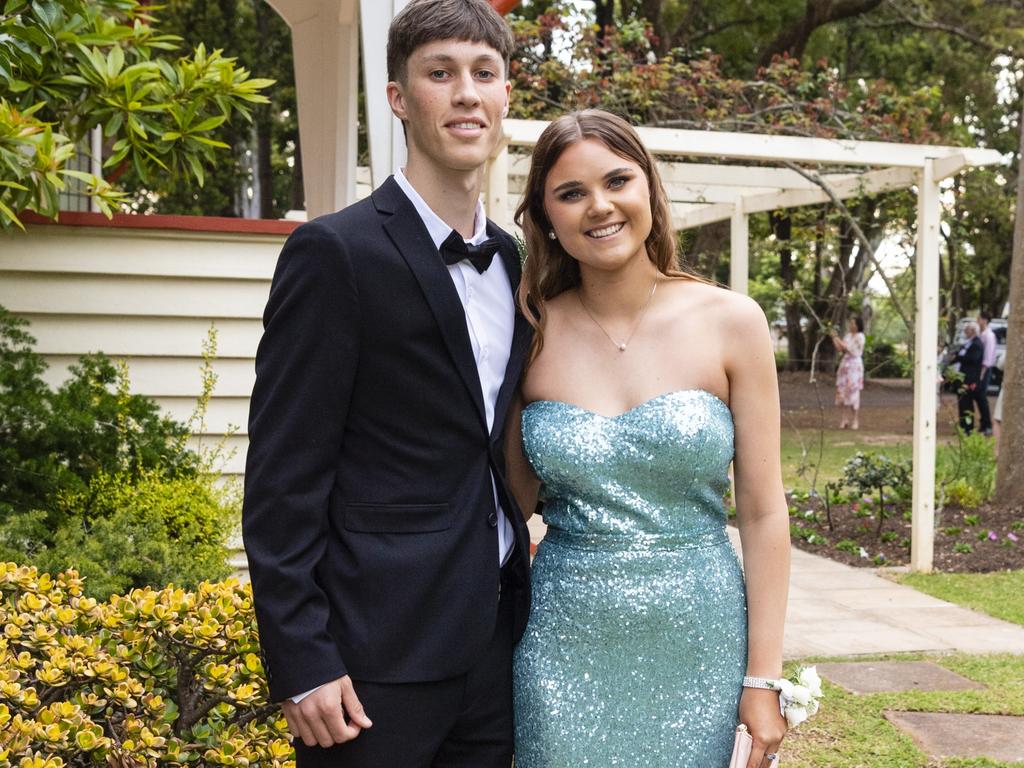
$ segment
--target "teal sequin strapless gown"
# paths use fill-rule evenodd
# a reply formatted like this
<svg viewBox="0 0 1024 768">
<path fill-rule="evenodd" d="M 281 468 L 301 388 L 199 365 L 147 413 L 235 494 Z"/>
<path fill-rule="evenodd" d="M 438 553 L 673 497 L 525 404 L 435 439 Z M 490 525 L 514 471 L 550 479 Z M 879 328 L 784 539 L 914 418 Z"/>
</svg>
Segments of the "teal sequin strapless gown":
<svg viewBox="0 0 1024 768">
<path fill-rule="evenodd" d="M 544 519 L 549 528 L 533 564 L 533 602 L 527 631 L 516 652 L 514 666 L 516 768 L 578 768 L 582 766 L 629 766 L 639 768 L 726 768 L 730 759 L 746 657 L 746 600 L 741 568 L 726 534 L 723 496 L 728 487 L 727 471 L 733 456 L 733 421 L 726 403 L 703 390 L 682 390 L 658 396 L 617 417 L 605 417 L 566 403 L 539 400 L 528 405 L 522 415 L 524 450 L 545 488 Z"/>
</svg>

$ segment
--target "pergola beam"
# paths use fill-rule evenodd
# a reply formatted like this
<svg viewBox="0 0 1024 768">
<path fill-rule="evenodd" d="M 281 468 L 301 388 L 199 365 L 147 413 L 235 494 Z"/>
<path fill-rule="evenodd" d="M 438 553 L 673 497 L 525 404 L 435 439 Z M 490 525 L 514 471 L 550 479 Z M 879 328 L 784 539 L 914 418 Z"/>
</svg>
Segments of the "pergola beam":
<svg viewBox="0 0 1024 768">
<path fill-rule="evenodd" d="M 764 160 L 848 166 L 888 166 L 922 168 L 926 161 L 953 155 L 962 155 L 968 165 L 986 165 L 1001 162 L 1001 155 L 993 150 L 933 145 L 917 145 L 882 142 L 799 137 L 744 133 L 653 128 L 639 127 L 638 132 L 650 152 L 660 155 L 727 158 L 735 160 Z M 533 146 L 546 124 L 542 121 L 506 120 L 503 128 L 512 146 Z"/>
<path fill-rule="evenodd" d="M 844 175 L 837 178 L 824 175 L 823 180 L 828 185 L 839 199 L 845 199 L 907 188 L 916 183 L 918 171 L 907 168 L 886 168 L 855 175 Z M 792 189 L 781 192 L 744 196 L 744 206 L 749 213 L 761 212 L 819 204 L 829 202 L 830 196 L 820 187 L 816 185 L 810 189 Z"/>
</svg>

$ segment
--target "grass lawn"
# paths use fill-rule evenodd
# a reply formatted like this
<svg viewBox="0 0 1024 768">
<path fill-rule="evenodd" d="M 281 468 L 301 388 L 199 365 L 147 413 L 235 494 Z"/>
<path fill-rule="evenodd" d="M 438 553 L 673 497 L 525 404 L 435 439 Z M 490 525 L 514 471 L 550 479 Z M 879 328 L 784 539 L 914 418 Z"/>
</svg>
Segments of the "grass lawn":
<svg viewBox="0 0 1024 768">
<path fill-rule="evenodd" d="M 909 462 L 912 452 L 910 436 L 881 435 L 849 430 L 825 430 L 821 455 L 819 459 L 819 431 L 805 428 L 799 430 L 783 425 L 781 438 L 781 453 L 784 485 L 785 489 L 810 489 L 816 465 L 818 469 L 817 490 L 821 493 L 825 483 L 840 478 L 845 462 L 859 451 L 885 452 L 892 458 L 906 458 Z"/>
<path fill-rule="evenodd" d="M 893 574 L 891 578 L 935 597 L 986 613 L 994 617 L 1024 625 L 1024 570 L 987 573 L 969 573 Z"/>
<path fill-rule="evenodd" d="M 982 759 L 933 759 L 924 754 L 908 736 L 884 718 L 884 710 L 998 714 L 1024 716 L 1024 655 L 973 656 L 964 654 L 947 655 L 901 654 L 882 656 L 862 656 L 828 661 L 907 660 L 931 660 L 957 673 L 987 686 L 986 690 L 947 692 L 917 692 L 855 695 L 825 681 L 822 708 L 816 716 L 802 724 L 788 735 L 781 748 L 781 762 L 788 768 L 1001 768 L 1014 764 Z M 811 663 L 827 659 L 810 659 L 801 663 Z M 787 665 L 787 673 L 794 671 L 795 665 Z"/>
</svg>

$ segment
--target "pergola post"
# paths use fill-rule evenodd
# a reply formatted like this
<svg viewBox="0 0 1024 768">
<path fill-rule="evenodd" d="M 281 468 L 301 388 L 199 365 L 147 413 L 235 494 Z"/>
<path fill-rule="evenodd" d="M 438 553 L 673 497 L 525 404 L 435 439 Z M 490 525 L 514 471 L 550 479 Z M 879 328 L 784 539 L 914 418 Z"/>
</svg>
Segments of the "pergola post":
<svg viewBox="0 0 1024 768">
<path fill-rule="evenodd" d="M 291 0 L 267 0 L 291 26 L 296 80 L 296 91 L 307 216 L 311 218 L 345 207 L 356 200 L 357 120 L 357 89 L 359 62 L 359 0 L 324 0 L 320 2 L 295 2 Z"/>
<path fill-rule="evenodd" d="M 730 286 L 733 291 L 744 294 L 748 294 L 749 266 L 749 220 L 741 197 L 735 203 L 731 219 L 730 236 Z"/>
<path fill-rule="evenodd" d="M 379 0 L 361 5 L 360 24 L 362 32 L 364 91 L 371 174 L 371 187 L 377 187 L 406 160 L 406 150 L 401 122 L 392 113 L 386 95 L 387 76 L 386 47 L 381 41 L 386 41 L 390 22 L 405 6 L 409 0 Z"/>
<path fill-rule="evenodd" d="M 937 395 L 937 341 L 939 290 L 939 229 L 940 211 L 939 186 L 934 159 L 927 159 L 919 176 L 917 223 L 914 404 L 911 567 L 914 571 L 931 572 L 933 565 Z"/>
<path fill-rule="evenodd" d="M 512 225 L 512 217 L 508 210 L 508 165 L 509 155 L 507 139 L 502 138 L 488 164 L 484 182 L 485 208 L 487 216 L 497 225 L 508 231 Z"/>
</svg>

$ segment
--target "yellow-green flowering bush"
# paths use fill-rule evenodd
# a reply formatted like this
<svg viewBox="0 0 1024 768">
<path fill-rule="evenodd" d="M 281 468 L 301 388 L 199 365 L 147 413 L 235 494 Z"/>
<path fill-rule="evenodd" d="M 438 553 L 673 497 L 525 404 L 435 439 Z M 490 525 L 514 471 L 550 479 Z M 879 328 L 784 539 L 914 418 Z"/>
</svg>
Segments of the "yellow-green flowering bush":
<svg viewBox="0 0 1024 768">
<path fill-rule="evenodd" d="M 53 768 L 83 766 L 292 766 L 293 753 L 282 714 L 267 698 L 257 641 L 251 591 L 237 582 L 201 583 L 194 592 L 174 587 L 136 589 L 102 603 L 85 595 L 83 579 L 73 570 L 52 577 L 33 568 L 0 562 L 0 768 Z"/>
</svg>

